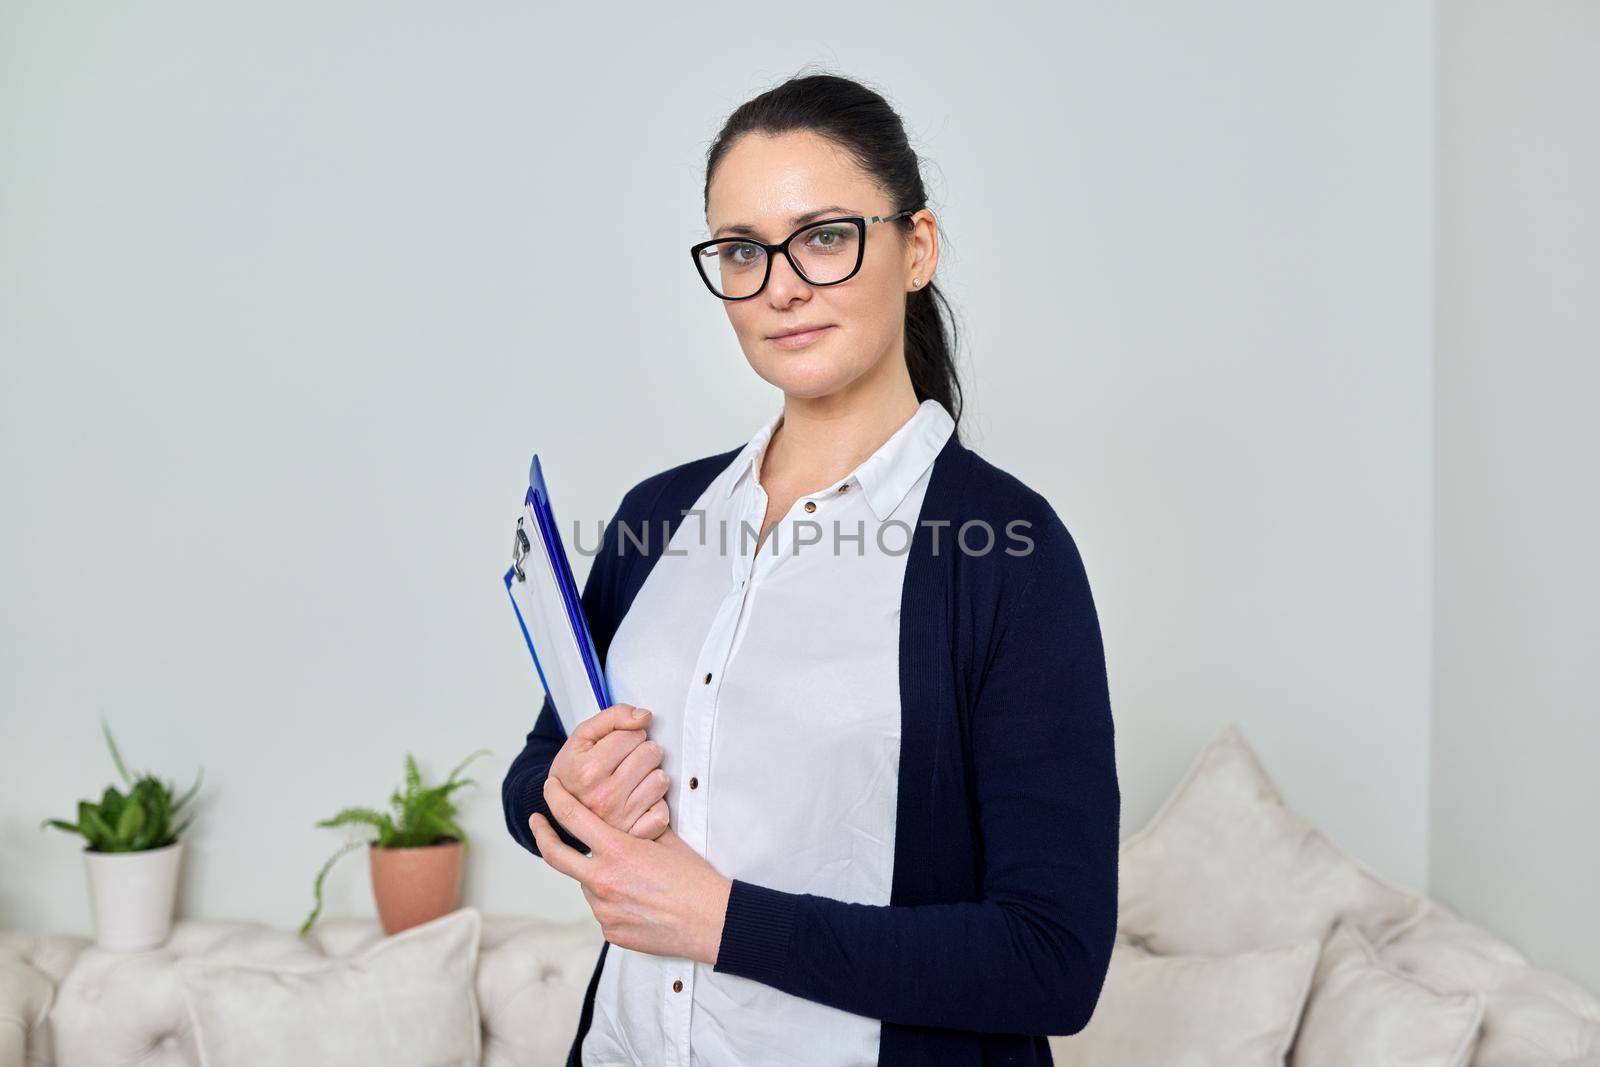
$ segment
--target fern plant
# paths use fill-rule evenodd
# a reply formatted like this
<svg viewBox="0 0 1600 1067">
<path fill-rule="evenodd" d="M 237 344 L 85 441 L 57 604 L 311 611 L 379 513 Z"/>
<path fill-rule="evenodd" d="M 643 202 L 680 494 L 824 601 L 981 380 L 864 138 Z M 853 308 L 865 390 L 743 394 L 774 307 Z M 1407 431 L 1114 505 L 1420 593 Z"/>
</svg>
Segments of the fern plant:
<svg viewBox="0 0 1600 1067">
<path fill-rule="evenodd" d="M 130 789 L 126 796 L 113 785 L 107 786 L 98 803 L 88 800 L 79 801 L 77 823 L 59 819 L 44 819 L 40 828 L 53 827 L 84 836 L 88 851 L 109 853 L 146 851 L 165 847 L 177 842 L 192 820 L 192 813 L 175 823 L 200 787 L 203 768 L 188 791 L 174 800 L 172 786 L 149 774 L 143 774 L 136 780 L 129 774 L 107 724 L 102 719 L 102 729 L 117 770 Z"/>
<path fill-rule="evenodd" d="M 436 786 L 424 786 L 416 761 L 410 753 L 406 754 L 404 786 L 392 792 L 390 799 L 393 815 L 374 808 L 349 807 L 314 825 L 329 828 L 364 826 L 376 831 L 376 838 L 369 835 L 349 841 L 328 859 L 316 876 L 314 884 L 314 907 L 300 928 L 300 935 L 308 933 L 323 908 L 323 882 L 333 864 L 345 853 L 363 846 L 386 848 L 422 847 L 456 840 L 461 842 L 464 851 L 470 847 L 467 835 L 455 820 L 458 810 L 452 796 L 458 789 L 475 784 L 474 779 L 457 777 L 469 762 L 490 752 L 485 749 L 474 753 L 455 767 L 444 782 Z"/>
</svg>

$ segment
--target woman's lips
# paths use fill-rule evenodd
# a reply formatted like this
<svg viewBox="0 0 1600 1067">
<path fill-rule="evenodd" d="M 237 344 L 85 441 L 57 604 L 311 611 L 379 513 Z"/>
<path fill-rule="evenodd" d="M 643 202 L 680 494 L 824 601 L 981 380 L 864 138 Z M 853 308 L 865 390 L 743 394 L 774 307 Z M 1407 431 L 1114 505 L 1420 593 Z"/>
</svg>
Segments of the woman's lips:
<svg viewBox="0 0 1600 1067">
<path fill-rule="evenodd" d="M 796 349 L 806 346 L 834 327 L 830 325 L 800 333 L 796 333 L 770 338 L 773 343 L 788 349 Z"/>
</svg>

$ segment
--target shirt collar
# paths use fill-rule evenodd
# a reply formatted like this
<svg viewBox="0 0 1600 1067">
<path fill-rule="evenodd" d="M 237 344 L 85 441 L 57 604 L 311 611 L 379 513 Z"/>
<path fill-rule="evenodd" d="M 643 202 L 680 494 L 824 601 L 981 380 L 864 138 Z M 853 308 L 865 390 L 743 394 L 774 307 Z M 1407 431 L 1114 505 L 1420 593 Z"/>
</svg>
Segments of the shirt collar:
<svg viewBox="0 0 1600 1067">
<path fill-rule="evenodd" d="M 853 485 L 863 491 L 880 522 L 888 518 L 937 456 L 954 429 L 954 420 L 939 400 L 929 398 L 922 401 L 914 414 L 877 450 L 848 475 L 832 483 L 826 488 L 800 498 L 820 500 L 838 493 L 840 486 Z M 735 489 L 753 479 L 772 436 L 782 420 L 781 408 L 751 438 L 734 462 L 734 476 L 728 479 L 723 497 L 731 496 Z"/>
</svg>

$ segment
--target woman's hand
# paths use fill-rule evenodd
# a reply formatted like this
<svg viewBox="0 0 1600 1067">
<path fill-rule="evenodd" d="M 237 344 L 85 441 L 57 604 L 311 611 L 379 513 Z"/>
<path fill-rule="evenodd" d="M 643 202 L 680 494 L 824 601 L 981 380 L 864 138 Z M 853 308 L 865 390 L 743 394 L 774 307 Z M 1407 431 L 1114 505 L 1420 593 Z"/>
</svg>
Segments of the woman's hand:
<svg viewBox="0 0 1600 1067">
<path fill-rule="evenodd" d="M 667 774 L 659 768 L 663 754 L 660 745 L 648 739 L 644 729 L 651 712 L 618 702 L 579 724 L 552 761 L 545 792 L 548 803 L 551 783 L 559 779 L 562 788 L 610 826 L 648 841 L 658 837 L 669 827 L 670 815 L 665 798 L 669 783 Z M 576 835 L 576 830 L 559 812 L 555 818 Z M 587 836 L 577 835 L 587 844 L 592 844 Z"/>
<path fill-rule="evenodd" d="M 547 781 L 545 796 L 554 818 L 592 848 L 587 856 L 565 844 L 542 815 L 534 812 L 529 821 L 541 854 L 549 865 L 579 882 L 608 943 L 652 955 L 684 957 L 713 965 L 717 958 L 732 884 L 669 828 L 656 840 L 644 840 L 611 827 L 552 778 Z"/>
</svg>

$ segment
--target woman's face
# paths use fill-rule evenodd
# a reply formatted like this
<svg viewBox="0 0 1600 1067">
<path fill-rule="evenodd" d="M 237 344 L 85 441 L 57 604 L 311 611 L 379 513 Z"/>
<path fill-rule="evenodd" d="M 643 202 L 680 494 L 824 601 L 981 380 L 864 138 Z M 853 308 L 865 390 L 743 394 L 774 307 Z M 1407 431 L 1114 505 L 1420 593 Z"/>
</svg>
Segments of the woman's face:
<svg viewBox="0 0 1600 1067">
<path fill-rule="evenodd" d="M 836 393 L 894 359 L 903 364 L 905 298 L 916 275 L 926 287 L 938 254 L 931 217 L 925 210 L 910 218 L 919 225 L 911 241 L 901 237 L 900 221 L 867 225 L 864 258 L 857 274 L 841 284 L 814 287 L 798 276 L 784 256 L 775 256 L 766 288 L 750 299 L 722 302 L 745 354 L 756 373 L 788 395 L 811 398 Z M 709 188 L 707 220 L 712 237 L 751 236 L 766 243 L 779 243 L 807 221 L 849 215 L 891 215 L 896 207 L 842 150 L 814 133 L 792 132 L 777 136 L 745 134 L 722 157 Z M 773 336 L 803 326 L 825 327 L 813 337 L 782 343 Z M 730 228 L 748 225 L 754 235 Z"/>
</svg>

